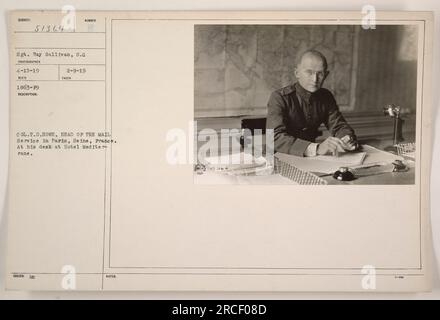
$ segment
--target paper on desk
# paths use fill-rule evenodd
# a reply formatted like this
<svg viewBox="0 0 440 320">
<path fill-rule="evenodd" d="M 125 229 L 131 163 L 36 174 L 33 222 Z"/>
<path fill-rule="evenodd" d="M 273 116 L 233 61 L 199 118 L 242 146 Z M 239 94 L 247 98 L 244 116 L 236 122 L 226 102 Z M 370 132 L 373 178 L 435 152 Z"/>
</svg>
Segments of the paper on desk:
<svg viewBox="0 0 440 320">
<path fill-rule="evenodd" d="M 321 155 L 314 158 L 314 159 L 319 160 L 334 162 L 338 162 L 347 166 L 354 165 L 362 165 L 364 160 L 365 160 L 367 153 L 365 152 L 342 152 L 344 153 L 339 153 L 338 157 L 337 157 L 330 155 Z"/>
<path fill-rule="evenodd" d="M 363 152 L 367 152 L 365 158 L 361 165 L 347 165 L 347 163 L 343 161 L 341 162 L 339 157 L 333 157 L 335 161 L 331 161 L 330 157 L 323 160 L 319 158 L 301 157 L 280 153 L 275 154 L 279 159 L 288 163 L 302 170 L 313 172 L 325 173 L 327 174 L 332 173 L 343 166 L 353 168 L 357 168 L 383 163 L 390 163 L 398 159 L 403 161 L 402 157 L 380 150 L 368 145 L 363 145 Z"/>
<path fill-rule="evenodd" d="M 251 154 L 242 152 L 238 153 L 228 154 L 224 155 L 207 157 L 204 159 L 207 165 L 212 168 L 221 168 L 229 170 L 243 169 L 248 168 L 253 168 L 262 166 L 266 165 L 266 161 L 264 157 L 255 157 Z"/>
<path fill-rule="evenodd" d="M 401 156 L 390 153 L 373 147 L 368 145 L 363 145 L 363 150 L 368 153 L 367 154 L 362 166 L 367 166 L 372 164 L 385 163 L 390 163 L 396 160 L 401 160 L 405 159 Z"/>
</svg>

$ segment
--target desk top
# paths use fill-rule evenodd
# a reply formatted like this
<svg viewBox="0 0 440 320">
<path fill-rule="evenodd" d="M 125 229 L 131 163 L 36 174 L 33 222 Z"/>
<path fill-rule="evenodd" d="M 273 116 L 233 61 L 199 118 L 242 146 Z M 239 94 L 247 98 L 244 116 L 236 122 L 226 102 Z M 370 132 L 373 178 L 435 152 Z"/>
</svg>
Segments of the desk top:
<svg viewBox="0 0 440 320">
<path fill-rule="evenodd" d="M 275 185 L 296 184 L 295 182 L 278 174 L 272 174 L 268 176 L 239 176 L 227 175 L 220 173 L 210 172 L 206 172 L 201 175 L 194 173 L 194 182 L 198 184 L 219 185 L 217 184 L 227 185 L 233 184 L 250 185 L 254 184 L 263 185 Z M 331 175 L 329 176 L 321 177 L 330 185 L 406 185 L 415 183 L 415 169 L 414 164 L 409 164 L 409 170 L 405 172 L 390 172 L 360 177 L 352 181 L 341 181 L 334 179 Z"/>
<path fill-rule="evenodd" d="M 291 165 L 300 171 L 295 174 L 303 174 L 300 172 L 311 172 L 320 177 L 329 185 L 407 185 L 415 183 L 415 162 L 410 160 L 403 160 L 409 169 L 408 171 L 400 172 L 392 172 L 372 173 L 370 172 L 365 175 L 360 174 L 355 180 L 349 181 L 342 181 L 334 179 L 331 173 L 335 171 L 327 171 L 324 176 L 310 168 L 306 169 L 309 166 L 296 167 L 298 160 L 304 161 L 304 159 L 296 159 Z M 296 184 L 310 184 L 308 183 L 298 183 L 280 174 L 271 172 L 274 170 L 270 167 L 266 167 L 270 171 L 264 174 L 255 175 L 243 175 L 225 174 L 225 172 L 207 171 L 201 175 L 195 174 L 194 182 L 197 184 L 210 184 L 214 185 L 221 184 L 242 184 L 273 185 Z M 394 158 L 388 156 L 389 160 Z M 284 160 L 289 162 L 288 158 Z M 378 151 L 384 153 L 383 151 Z"/>
<path fill-rule="evenodd" d="M 340 181 L 335 179 L 331 176 L 321 177 L 330 185 L 398 185 L 415 184 L 415 170 L 414 166 L 409 165 L 409 171 L 403 172 L 392 172 L 360 177 L 352 181 Z"/>
</svg>

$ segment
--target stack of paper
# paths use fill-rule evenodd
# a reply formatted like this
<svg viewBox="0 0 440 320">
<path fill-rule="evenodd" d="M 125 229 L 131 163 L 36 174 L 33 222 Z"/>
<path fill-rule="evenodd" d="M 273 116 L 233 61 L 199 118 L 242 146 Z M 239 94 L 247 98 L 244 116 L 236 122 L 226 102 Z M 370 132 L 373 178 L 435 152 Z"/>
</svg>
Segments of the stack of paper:
<svg viewBox="0 0 440 320">
<path fill-rule="evenodd" d="M 367 152 L 345 152 L 343 153 L 339 153 L 337 157 L 336 156 L 328 155 L 321 155 L 314 158 L 314 159 L 319 160 L 327 161 L 336 162 L 347 165 L 361 165 L 366 157 L 367 156 Z"/>
<path fill-rule="evenodd" d="M 266 165 L 266 159 L 263 157 L 256 157 L 247 153 L 241 152 L 239 153 L 229 154 L 225 155 L 209 157 L 205 157 L 205 162 L 208 168 L 214 170 L 225 171 L 240 170 L 256 168 L 265 167 Z"/>
<path fill-rule="evenodd" d="M 302 170 L 319 173 L 327 173 L 325 174 L 333 173 L 341 167 L 360 168 L 358 167 L 369 166 L 375 164 L 384 164 L 391 163 L 396 160 L 403 160 L 402 156 L 395 155 L 375 148 L 368 145 L 363 145 L 363 152 L 353 153 L 339 154 L 339 157 L 329 156 L 305 157 L 300 157 L 288 154 L 278 153 L 276 155 L 279 159 L 292 165 Z"/>
</svg>

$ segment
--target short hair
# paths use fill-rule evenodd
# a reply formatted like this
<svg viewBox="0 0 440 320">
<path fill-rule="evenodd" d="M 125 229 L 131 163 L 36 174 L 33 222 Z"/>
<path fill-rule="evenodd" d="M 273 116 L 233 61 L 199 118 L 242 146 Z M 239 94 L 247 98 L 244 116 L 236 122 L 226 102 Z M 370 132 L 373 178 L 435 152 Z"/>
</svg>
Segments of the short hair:
<svg viewBox="0 0 440 320">
<path fill-rule="evenodd" d="M 319 51 L 318 50 L 310 49 L 303 52 L 303 53 L 298 56 L 295 66 L 298 66 L 301 62 L 304 57 L 310 55 L 320 58 L 322 60 L 325 71 L 326 70 L 328 69 L 328 65 L 326 57 Z"/>
</svg>

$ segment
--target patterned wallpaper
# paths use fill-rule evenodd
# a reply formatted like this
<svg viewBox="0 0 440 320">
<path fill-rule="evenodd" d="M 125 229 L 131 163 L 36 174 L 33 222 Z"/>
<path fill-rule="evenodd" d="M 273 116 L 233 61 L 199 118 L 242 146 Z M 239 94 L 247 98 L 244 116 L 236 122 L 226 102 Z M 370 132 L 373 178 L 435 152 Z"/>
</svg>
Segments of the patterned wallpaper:
<svg viewBox="0 0 440 320">
<path fill-rule="evenodd" d="M 330 73 L 324 86 L 332 91 L 342 109 L 350 110 L 352 106 L 355 82 L 357 39 L 357 28 L 353 26 L 344 26 L 258 25 L 196 25 L 195 33 L 195 116 L 265 115 L 266 111 L 266 106 L 270 93 L 274 90 L 295 82 L 293 71 L 297 55 L 308 49 L 315 49 L 320 51 L 327 57 Z"/>
<path fill-rule="evenodd" d="M 266 105 L 271 92 L 295 81 L 293 71 L 297 54 L 309 48 L 318 49 L 328 58 L 330 74 L 323 86 L 332 91 L 342 111 L 349 112 L 381 115 L 383 106 L 390 103 L 399 104 L 406 112 L 414 113 L 416 109 L 417 75 L 417 27 L 408 25 L 377 25 L 376 29 L 364 30 L 360 26 L 338 25 L 327 26 L 274 25 L 195 25 L 195 89 L 195 117 L 250 115 L 263 117 L 266 113 Z"/>
</svg>

